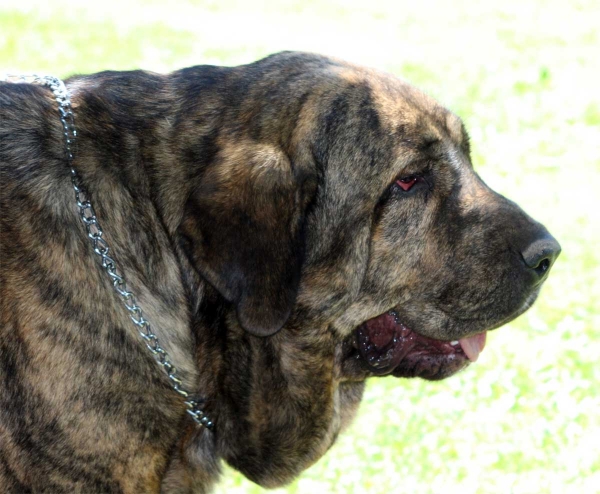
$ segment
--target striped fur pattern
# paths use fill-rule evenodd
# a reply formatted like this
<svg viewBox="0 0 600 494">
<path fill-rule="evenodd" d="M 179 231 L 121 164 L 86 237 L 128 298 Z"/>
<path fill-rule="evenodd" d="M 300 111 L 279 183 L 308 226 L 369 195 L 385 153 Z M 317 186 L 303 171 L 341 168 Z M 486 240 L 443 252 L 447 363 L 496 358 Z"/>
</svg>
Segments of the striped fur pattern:
<svg viewBox="0 0 600 494">
<path fill-rule="evenodd" d="M 182 402 L 148 352 L 100 268 L 79 220 L 64 156 L 62 132 L 51 91 L 36 85 L 0 83 L 1 261 L 0 278 L 0 491 L 13 493 L 42 492 L 204 493 L 217 481 L 222 459 L 265 488 L 285 485 L 322 456 L 355 415 L 366 379 L 374 376 L 356 354 L 354 329 L 393 307 L 424 336 L 451 341 L 501 325 L 529 307 L 538 290 L 520 270 L 517 251 L 548 232 L 514 204 L 489 189 L 472 169 L 467 134 L 459 118 L 413 87 L 389 75 L 322 56 L 300 53 L 283 53 L 240 67 L 198 66 L 163 75 L 141 71 L 96 73 L 68 79 L 78 131 L 74 164 L 90 194 L 107 239 L 145 313 L 187 387 L 206 400 L 206 410 L 215 423 L 214 432 L 194 427 Z M 407 194 L 397 188 L 396 179 L 413 176 L 423 177 Z"/>
</svg>

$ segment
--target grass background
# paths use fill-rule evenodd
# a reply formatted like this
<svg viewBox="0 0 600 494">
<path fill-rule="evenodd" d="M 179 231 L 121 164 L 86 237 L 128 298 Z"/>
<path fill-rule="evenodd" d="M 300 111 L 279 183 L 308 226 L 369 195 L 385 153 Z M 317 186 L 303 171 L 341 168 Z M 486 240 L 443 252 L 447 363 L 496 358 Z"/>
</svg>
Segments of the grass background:
<svg viewBox="0 0 600 494">
<path fill-rule="evenodd" d="M 600 3 L 596 0 L 505 0 L 501 2 L 365 0 L 249 1 L 235 0 L 161 1 L 105 0 L 98 2 L 3 0 L 0 4 L 0 71 L 35 71 L 64 76 L 77 72 L 138 68 L 162 71 L 203 63 L 234 64 L 249 62 L 276 51 L 291 49 L 321 52 L 387 70 L 413 82 L 461 115 L 470 129 L 475 167 L 490 185 L 517 202 L 552 231 L 564 248 L 536 306 L 511 324 L 489 335 L 488 345 L 479 362 L 465 372 L 439 383 L 387 378 L 370 382 L 358 417 L 350 431 L 343 435 L 327 456 L 280 493 L 600 493 L 600 146 Z M 228 469 L 217 493 L 259 493 L 264 491 Z"/>
</svg>

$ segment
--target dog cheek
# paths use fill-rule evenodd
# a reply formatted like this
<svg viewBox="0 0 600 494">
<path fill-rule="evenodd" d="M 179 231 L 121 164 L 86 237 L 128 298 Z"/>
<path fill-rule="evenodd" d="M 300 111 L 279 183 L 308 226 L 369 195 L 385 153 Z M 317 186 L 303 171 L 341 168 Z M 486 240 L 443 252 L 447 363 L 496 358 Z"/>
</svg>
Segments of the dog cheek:
<svg viewBox="0 0 600 494">
<path fill-rule="evenodd" d="M 302 276 L 302 280 L 298 297 L 298 305 L 310 318 L 314 318 L 321 323 L 327 323 L 340 316 L 358 296 L 362 287 L 368 264 L 369 254 L 369 247 L 370 225 L 368 221 L 356 219 L 356 227 L 350 228 L 338 225 L 333 228 L 325 226 L 324 222 L 320 224 L 313 222 L 307 241 L 309 246 L 317 244 L 318 248 L 309 254 Z M 320 238 L 328 238 L 325 245 L 319 245 Z"/>
</svg>

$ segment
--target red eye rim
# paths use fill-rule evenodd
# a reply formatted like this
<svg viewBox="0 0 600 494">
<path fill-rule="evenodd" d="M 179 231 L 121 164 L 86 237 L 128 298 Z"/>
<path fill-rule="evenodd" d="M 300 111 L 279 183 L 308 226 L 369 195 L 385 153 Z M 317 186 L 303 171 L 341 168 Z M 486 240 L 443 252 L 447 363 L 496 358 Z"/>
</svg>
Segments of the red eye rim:
<svg viewBox="0 0 600 494">
<path fill-rule="evenodd" d="M 405 192 L 410 190 L 417 182 L 419 177 L 415 176 L 410 176 L 402 178 L 396 180 L 396 184 Z"/>
</svg>

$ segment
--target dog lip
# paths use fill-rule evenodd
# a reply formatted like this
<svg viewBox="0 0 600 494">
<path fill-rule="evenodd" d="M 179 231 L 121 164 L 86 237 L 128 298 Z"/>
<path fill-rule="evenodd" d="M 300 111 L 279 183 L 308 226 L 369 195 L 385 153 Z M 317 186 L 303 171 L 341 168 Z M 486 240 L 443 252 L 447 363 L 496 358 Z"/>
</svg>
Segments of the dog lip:
<svg viewBox="0 0 600 494">
<path fill-rule="evenodd" d="M 485 333 L 468 338 L 451 341 L 438 340 L 420 334 L 405 325 L 396 311 L 392 310 L 368 320 L 358 327 L 355 332 L 354 345 L 367 369 L 376 375 L 396 374 L 407 377 L 420 376 L 428 378 L 446 377 L 465 367 L 469 363 L 476 360 L 485 342 Z"/>
<path fill-rule="evenodd" d="M 364 362 L 370 370 L 376 374 L 381 375 L 391 372 L 410 351 L 414 348 L 418 335 L 397 320 L 392 313 L 386 313 L 367 321 L 357 328 L 356 337 L 357 348 Z"/>
</svg>

